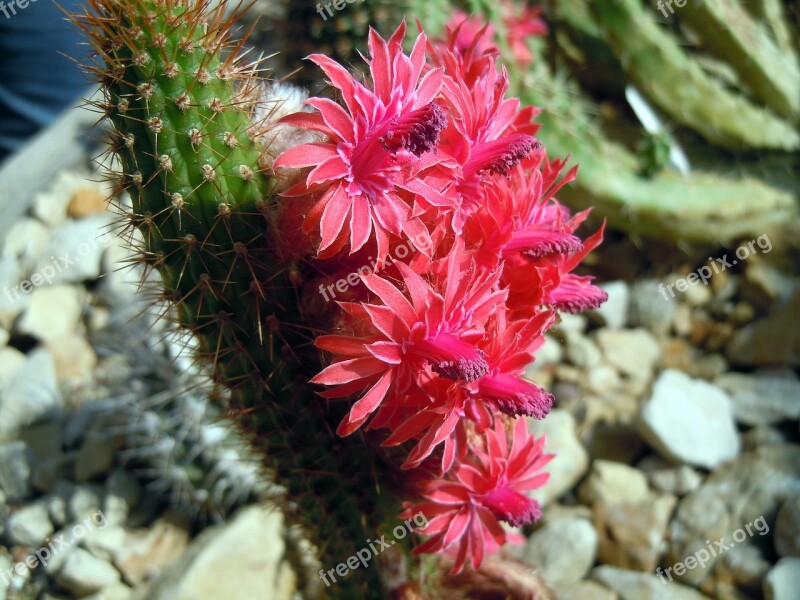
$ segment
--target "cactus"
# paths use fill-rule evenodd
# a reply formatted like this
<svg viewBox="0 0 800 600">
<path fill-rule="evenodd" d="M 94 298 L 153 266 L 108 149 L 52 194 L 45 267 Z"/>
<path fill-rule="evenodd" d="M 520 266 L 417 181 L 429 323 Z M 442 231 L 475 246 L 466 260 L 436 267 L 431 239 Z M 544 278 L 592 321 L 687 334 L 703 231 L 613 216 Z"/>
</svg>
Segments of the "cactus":
<svg viewBox="0 0 800 600">
<path fill-rule="evenodd" d="M 560 311 L 576 312 L 598 306 L 608 296 L 587 277 L 571 273 L 602 240 L 602 229 L 583 241 L 574 234 L 589 212 L 572 215 L 553 195 L 576 175 L 563 160 L 551 159 L 534 136 L 533 111 L 504 96 L 510 82 L 484 29 L 447 31 L 446 39 L 429 42 L 423 32 L 404 50 L 407 28 L 404 22 L 387 39 L 369 31 L 368 77 L 358 79 L 326 55 L 311 56 L 342 96 L 342 105 L 321 97 L 306 100 L 307 109 L 296 110 L 304 96 L 283 84 L 265 85 L 258 64 L 243 65 L 238 58 L 247 41 L 229 42 L 236 12 L 226 17 L 227 7 L 182 0 L 91 0 L 87 14 L 74 18 L 91 39 L 105 98 L 99 105 L 113 123 L 112 149 L 122 165 L 122 186 L 132 197 L 125 228 L 139 244 L 138 263 L 159 275 L 164 313 L 196 338 L 196 360 L 224 392 L 209 399 L 227 410 L 286 494 L 283 508 L 290 522 L 304 527 L 326 567 L 347 561 L 349 577 L 341 577 L 322 591 L 332 598 L 383 598 L 388 592 L 379 567 L 368 568 L 360 552 L 392 533 L 395 550 L 383 559 L 405 562 L 412 543 L 416 554 L 449 555 L 452 576 L 471 568 L 495 579 L 503 561 L 484 562 L 486 555 L 517 536 L 500 524 L 522 527 L 542 516 L 538 504 L 525 493 L 546 483 L 544 441 L 530 435 L 524 417 L 545 418 L 554 398 L 522 375 Z M 546 590 L 535 576 L 517 582 L 517 596 L 546 597 Z M 427 577 L 420 592 L 438 598 L 439 577 Z M 439 562 L 431 558 L 414 563 L 414 575 Z M 408 575 L 393 588 L 412 590 Z M 188 398 L 177 409 L 200 411 Z M 363 569 L 351 566 L 357 550 Z M 406 536 L 411 520 L 420 529 Z"/>
</svg>

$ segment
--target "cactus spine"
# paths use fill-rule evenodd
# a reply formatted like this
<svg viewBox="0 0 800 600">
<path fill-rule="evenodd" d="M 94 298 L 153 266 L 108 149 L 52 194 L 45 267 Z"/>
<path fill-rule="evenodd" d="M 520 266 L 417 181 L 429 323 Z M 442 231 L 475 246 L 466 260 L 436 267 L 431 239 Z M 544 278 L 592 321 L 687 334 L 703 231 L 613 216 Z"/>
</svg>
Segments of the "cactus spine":
<svg viewBox="0 0 800 600">
<path fill-rule="evenodd" d="M 275 180 L 266 174 L 269 152 L 256 141 L 264 133 L 252 119 L 259 97 L 258 65 L 242 65 L 236 60 L 236 48 L 225 58 L 233 17 L 225 19 L 225 7 L 179 0 L 91 0 L 86 14 L 74 18 L 92 40 L 98 59 L 92 70 L 101 78 L 106 96 L 103 108 L 114 126 L 113 150 L 123 164 L 124 188 L 130 193 L 133 209 L 126 224 L 142 233 L 141 261 L 161 275 L 164 299 L 173 304 L 179 325 L 193 332 L 198 340 L 197 360 L 208 367 L 215 382 L 228 388 L 233 418 L 260 452 L 277 482 L 285 487 L 293 504 L 285 506 L 289 519 L 302 523 L 319 550 L 323 566 L 335 566 L 380 533 L 383 507 L 396 511 L 396 502 L 383 502 L 372 474 L 380 467 L 360 436 L 339 439 L 329 425 L 340 421 L 346 407 L 327 404 L 311 393 L 304 370 L 313 372 L 320 364 L 299 309 L 304 266 L 281 260 L 273 217 Z M 327 590 L 332 598 L 383 598 L 378 568 L 359 569 Z"/>
</svg>

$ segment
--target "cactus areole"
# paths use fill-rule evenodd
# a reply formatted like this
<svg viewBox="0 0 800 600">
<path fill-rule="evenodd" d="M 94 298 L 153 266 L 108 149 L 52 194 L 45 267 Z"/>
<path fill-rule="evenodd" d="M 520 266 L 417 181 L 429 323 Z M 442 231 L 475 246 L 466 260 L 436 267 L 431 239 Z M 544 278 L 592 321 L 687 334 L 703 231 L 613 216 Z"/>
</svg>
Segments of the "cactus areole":
<svg viewBox="0 0 800 600">
<path fill-rule="evenodd" d="M 312 98 L 293 108 L 298 93 L 263 81 L 259 65 L 240 61 L 242 42 L 232 43 L 225 6 L 172 0 L 91 0 L 85 14 L 73 17 L 90 37 L 96 56 L 91 68 L 104 86 L 103 110 L 113 125 L 111 149 L 122 165 L 121 187 L 132 199 L 124 230 L 139 251 L 139 263 L 160 273 L 160 302 L 198 341 L 197 360 L 228 393 L 230 414 L 256 447 L 272 477 L 286 490 L 286 517 L 305 528 L 322 562 L 321 581 L 305 583 L 305 592 L 335 598 L 383 598 L 388 594 L 378 559 L 357 568 L 337 569 L 373 540 L 388 538 L 406 555 L 437 555 L 454 573 L 481 567 L 486 555 L 518 537 L 502 524 L 524 526 L 540 516 L 539 506 L 526 493 L 546 483 L 544 440 L 529 435 L 526 418 L 544 419 L 554 399 L 522 375 L 560 311 L 575 312 L 600 305 L 606 294 L 572 269 L 602 240 L 602 229 L 583 242 L 574 233 L 588 213 L 572 215 L 553 195 L 576 175 L 576 167 L 562 176 L 566 161 L 550 158 L 536 137 L 535 110 L 506 95 L 508 82 L 489 31 L 457 17 L 440 41 L 419 34 L 405 53 L 406 26 L 402 23 L 388 40 L 370 30 L 365 78 L 356 76 L 324 54 L 310 56 L 340 99 Z M 437 597 L 429 569 L 422 591 Z M 403 518 L 414 530 L 393 539 Z"/>
</svg>

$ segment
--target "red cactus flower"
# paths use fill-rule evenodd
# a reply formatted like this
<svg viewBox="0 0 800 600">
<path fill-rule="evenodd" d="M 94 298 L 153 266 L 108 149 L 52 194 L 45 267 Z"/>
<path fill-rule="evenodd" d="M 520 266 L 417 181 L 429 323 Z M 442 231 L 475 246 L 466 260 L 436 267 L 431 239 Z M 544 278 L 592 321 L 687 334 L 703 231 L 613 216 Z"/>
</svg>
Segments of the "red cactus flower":
<svg viewBox="0 0 800 600">
<path fill-rule="evenodd" d="M 539 518 L 541 513 L 538 503 L 524 494 L 545 484 L 550 475 L 540 471 L 554 456 L 543 453 L 544 437 L 535 440 L 528 432 L 525 420 L 520 418 L 514 426 L 509 444 L 503 422 L 498 419 L 493 429 L 487 429 L 483 437 L 485 443 L 483 447 L 472 447 L 474 459 L 463 462 L 444 478 L 426 481 L 420 484 L 420 493 L 428 501 L 415 505 L 407 504 L 401 519 L 420 512 L 430 520 L 420 533 L 432 536 L 413 550 L 415 554 L 445 551 L 456 555 L 452 574 L 460 572 L 469 561 L 476 569 L 482 564 L 485 553 L 494 551 L 512 537 L 498 522 L 504 521 L 514 526 L 527 524 Z"/>
</svg>

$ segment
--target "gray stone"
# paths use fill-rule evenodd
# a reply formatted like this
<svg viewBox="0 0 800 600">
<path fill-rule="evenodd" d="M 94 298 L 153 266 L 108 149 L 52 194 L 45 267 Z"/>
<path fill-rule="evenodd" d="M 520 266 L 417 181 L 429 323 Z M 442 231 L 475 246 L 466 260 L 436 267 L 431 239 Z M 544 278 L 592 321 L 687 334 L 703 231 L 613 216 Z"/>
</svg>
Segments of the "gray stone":
<svg viewBox="0 0 800 600">
<path fill-rule="evenodd" d="M 796 367 L 800 366 L 800 320 L 796 319 L 800 311 L 800 292 L 796 292 L 789 300 L 770 312 L 768 316 L 752 323 L 737 331 L 727 347 L 727 355 L 732 364 L 748 366 L 789 366 Z"/>
<path fill-rule="evenodd" d="M 687 465 L 674 466 L 657 455 L 650 455 L 637 464 L 637 469 L 645 473 L 652 487 L 660 491 L 681 496 L 699 487 L 703 480 L 703 475 Z"/>
<path fill-rule="evenodd" d="M 593 509 L 594 524 L 599 534 L 598 557 L 601 563 L 644 572 L 653 572 L 658 564 L 658 560 L 665 548 L 664 540 L 666 528 L 677 500 L 675 496 L 664 494 L 656 496 L 650 496 L 637 502 L 626 502 L 608 503 L 601 501 L 594 504 Z"/>
<path fill-rule="evenodd" d="M 82 597 L 120 582 L 120 574 L 109 562 L 94 556 L 82 548 L 76 548 L 68 555 L 55 579 L 58 584 L 79 597 Z"/>
<path fill-rule="evenodd" d="M 619 376 L 615 369 L 605 364 L 601 364 L 590 368 L 583 379 L 586 388 L 594 393 L 603 395 L 607 394 L 618 387 L 621 381 Z"/>
<path fill-rule="evenodd" d="M 719 540 L 725 537 L 725 543 L 730 543 L 735 531 L 742 529 L 756 540 L 769 533 L 769 523 L 773 522 L 780 506 L 787 497 L 800 489 L 800 445 L 785 444 L 759 447 L 716 469 L 699 488 L 681 499 L 669 527 L 670 546 L 665 564 L 675 564 L 707 545 L 706 540 Z M 683 582 L 695 585 L 706 579 L 719 557 L 719 553 L 707 562 L 706 566 L 696 568 L 677 578 Z"/>
<path fill-rule="evenodd" d="M 761 587 L 762 580 L 770 567 L 770 563 L 765 558 L 760 550 L 753 544 L 745 542 L 741 544 L 737 544 L 735 548 L 722 554 L 714 571 L 714 577 L 719 581 L 723 581 L 739 587 L 747 588 L 752 590 Z"/>
<path fill-rule="evenodd" d="M 50 234 L 48 230 L 40 221 L 25 217 L 16 222 L 10 230 L 3 245 L 2 255 L 14 257 L 25 271 L 31 271 L 48 249 Z"/>
<path fill-rule="evenodd" d="M 788 299 L 798 286 L 797 279 L 786 275 L 779 270 L 765 263 L 751 262 L 747 266 L 741 286 L 741 298 L 765 311 L 769 309 L 775 301 L 782 302 Z"/>
<path fill-rule="evenodd" d="M 63 285 L 56 285 L 48 287 L 37 287 L 30 293 L 30 303 L 17 324 L 17 331 L 22 334 L 29 335 L 43 341 L 53 340 L 71 334 L 78 330 L 84 306 L 85 296 L 84 290 L 75 286 Z"/>
<path fill-rule="evenodd" d="M 29 303 L 29 295 L 18 286 L 23 277 L 23 272 L 16 258 L 10 256 L 0 257 L 0 326 L 7 330 L 11 330 L 13 324 L 18 315 L 22 313 Z"/>
<path fill-rule="evenodd" d="M 587 470 L 589 462 L 587 452 L 577 437 L 575 418 L 569 413 L 560 409 L 554 409 L 543 422 L 528 418 L 529 430 L 537 437 L 544 435 L 548 436 L 544 450 L 548 453 L 555 453 L 555 457 L 548 465 L 547 469 L 550 474 L 550 479 L 546 485 L 534 491 L 529 494 L 544 506 L 551 501 L 561 496 L 574 487 Z"/>
<path fill-rule="evenodd" d="M 116 547 L 109 545 L 108 551 L 114 553 L 114 563 L 120 571 L 127 582 L 138 587 L 142 582 L 155 576 L 163 569 L 172 568 L 178 558 L 185 555 L 189 542 L 189 524 L 185 517 L 171 512 L 153 522 L 149 522 L 146 529 L 126 530 L 124 542 Z M 150 596 L 145 596 L 150 600 Z"/>
<path fill-rule="evenodd" d="M 608 299 L 601 306 L 593 311 L 592 314 L 598 316 L 605 326 L 614 329 L 621 329 L 626 325 L 629 306 L 630 293 L 627 282 L 622 281 L 615 281 L 600 284 L 600 287 L 608 293 Z"/>
<path fill-rule="evenodd" d="M 79 482 L 85 482 L 107 473 L 114 461 L 115 445 L 108 433 L 93 430 L 88 432 L 83 441 L 75 466 L 75 479 Z"/>
<path fill-rule="evenodd" d="M 597 332 L 597 341 L 608 362 L 622 373 L 633 377 L 650 378 L 653 369 L 662 354 L 658 343 L 650 331 L 643 329 L 622 330 L 608 329 L 602 329 Z"/>
<path fill-rule="evenodd" d="M 594 565 L 597 551 L 597 533 L 589 520 L 576 518 L 550 520 L 534 532 L 528 540 L 524 553 L 525 560 L 540 569 L 546 580 L 556 588 L 566 582 L 576 582 L 584 577 Z"/>
<path fill-rule="evenodd" d="M 2 390 L 15 374 L 25 363 L 27 359 L 25 354 L 15 348 L 9 347 L 4 347 L 0 349 L 0 390 Z"/>
<path fill-rule="evenodd" d="M 580 497 L 582 502 L 589 505 L 599 502 L 603 502 L 609 504 L 625 502 L 638 502 L 648 497 L 649 491 L 646 476 L 636 469 L 625 464 L 602 460 L 594 460 L 590 474 L 580 488 Z"/>
<path fill-rule="evenodd" d="M 12 376 L 1 391 L 2 397 L 0 404 L 0 438 L 14 434 L 21 428 L 29 425 L 47 414 L 56 414 L 60 408 L 61 401 L 57 383 L 54 364 L 51 354 L 46 349 L 36 349 L 28 355 L 26 361 Z"/>
<path fill-rule="evenodd" d="M 555 600 L 618 600 L 618 595 L 606 587 L 596 582 L 583 580 L 583 581 L 562 584 L 552 592 L 555 594 Z"/>
<path fill-rule="evenodd" d="M 42 260 L 38 263 L 35 270 L 41 273 L 49 266 L 55 273 L 51 281 L 56 284 L 73 283 L 96 279 L 100 276 L 101 258 L 104 252 L 113 242 L 115 234 L 108 230 L 110 215 L 99 214 L 79 220 L 70 220 L 53 230 L 50 245 Z"/>
<path fill-rule="evenodd" d="M 7 520 L 5 535 L 14 545 L 38 547 L 55 531 L 50 519 L 47 504 L 40 501 L 23 507 L 12 514 Z"/>
<path fill-rule="evenodd" d="M 758 446 L 776 444 L 782 444 L 789 441 L 787 435 L 781 430 L 774 427 L 764 426 L 763 425 L 754 427 L 745 433 L 743 437 L 743 448 L 748 451 L 756 449 Z"/>
<path fill-rule="evenodd" d="M 26 498 L 30 493 L 30 483 L 32 455 L 24 441 L 16 441 L 0 445 L 0 489 L 4 492 L 8 502 L 16 503 Z"/>
<path fill-rule="evenodd" d="M 791 495 L 785 500 L 780 509 L 777 516 L 774 527 L 774 541 L 775 549 L 779 556 L 784 557 L 796 557 L 800 558 L 800 491 Z"/>
<path fill-rule="evenodd" d="M 639 420 L 639 430 L 642 437 L 664 457 L 674 461 L 710 469 L 736 456 L 740 449 L 740 442 L 733 418 L 728 396 L 719 388 L 701 380 L 693 380 L 680 371 L 666 370 L 659 377 L 654 385 L 651 398 L 643 405 Z"/>
<path fill-rule="evenodd" d="M 576 366 L 583 368 L 589 368 L 600 364 L 602 359 L 602 355 L 596 344 L 593 341 L 579 333 L 567 331 L 566 334 L 567 345 L 566 346 L 566 356 L 569 361 Z"/>
<path fill-rule="evenodd" d="M 85 484 L 83 485 L 74 487 L 72 492 L 67 501 L 67 513 L 70 520 L 75 521 L 82 521 L 86 518 L 96 514 L 102 510 L 102 506 L 103 490 L 101 486 L 96 484 Z"/>
<path fill-rule="evenodd" d="M 691 588 L 675 582 L 667 581 L 665 576 L 662 581 L 657 575 L 628 570 L 606 565 L 597 567 L 592 571 L 591 578 L 609 587 L 619 594 L 620 600 L 710 600 L 707 596 Z"/>
<path fill-rule="evenodd" d="M 797 600 L 798 595 L 798 590 L 800 590 L 800 558 L 794 557 L 784 557 L 779 560 L 773 568 L 769 571 L 764 580 L 763 587 L 763 591 L 765 600 Z"/>
<path fill-rule="evenodd" d="M 115 563 L 120 555 L 125 552 L 125 546 L 128 541 L 128 533 L 121 527 L 114 525 L 100 528 L 96 527 L 87 530 L 85 537 L 81 541 L 81 545 L 91 553 L 92 555 L 109 561 Z"/>
<path fill-rule="evenodd" d="M 140 498 L 142 492 L 141 487 L 134 477 L 123 471 L 114 471 L 108 479 L 106 485 L 106 493 L 104 503 L 104 512 L 110 523 L 117 524 L 123 524 L 125 523 L 132 508 L 136 505 Z"/>
<path fill-rule="evenodd" d="M 149 600 L 193 600 L 200 597 L 221 598 L 228 600 L 250 600 L 256 598 L 269 598 L 273 600 L 290 600 L 294 592 L 294 577 L 284 561 L 285 544 L 283 536 L 283 519 L 280 513 L 257 506 L 241 509 L 226 528 L 210 528 L 196 538 L 186 555 L 149 589 L 144 589 L 139 597 Z"/>
<path fill-rule="evenodd" d="M 794 373 L 790 371 L 769 373 L 765 372 L 751 375 L 742 373 L 725 373 L 716 379 L 715 384 L 727 391 L 731 399 L 734 416 L 738 422 L 748 425 L 770 425 L 788 420 L 800 419 L 800 381 Z"/>
<path fill-rule="evenodd" d="M 628 324 L 635 327 L 642 327 L 658 333 L 664 333 L 668 330 L 673 319 L 678 302 L 676 298 L 670 296 L 669 292 L 662 282 L 653 280 L 641 280 L 631 285 L 628 315 Z"/>
</svg>

